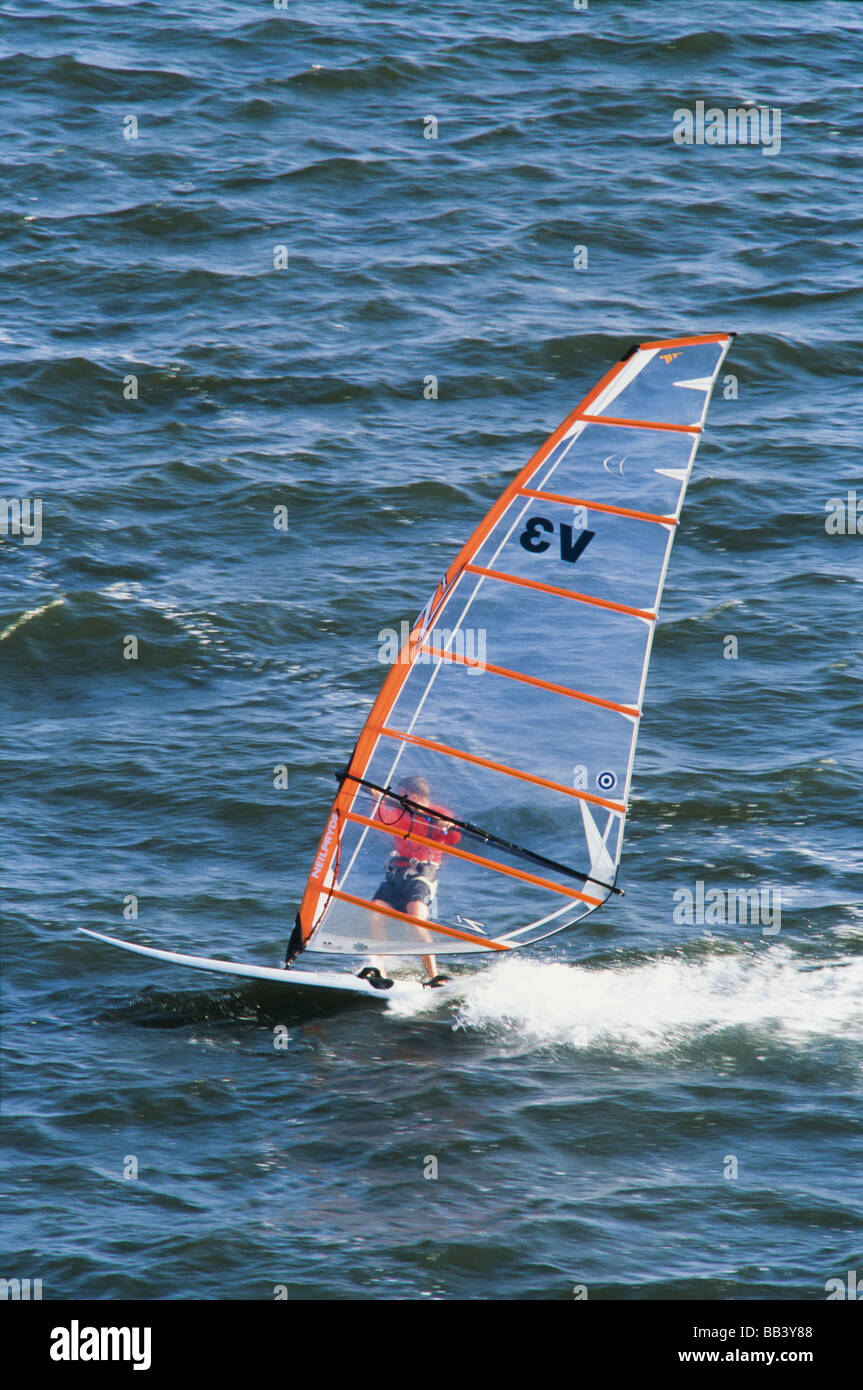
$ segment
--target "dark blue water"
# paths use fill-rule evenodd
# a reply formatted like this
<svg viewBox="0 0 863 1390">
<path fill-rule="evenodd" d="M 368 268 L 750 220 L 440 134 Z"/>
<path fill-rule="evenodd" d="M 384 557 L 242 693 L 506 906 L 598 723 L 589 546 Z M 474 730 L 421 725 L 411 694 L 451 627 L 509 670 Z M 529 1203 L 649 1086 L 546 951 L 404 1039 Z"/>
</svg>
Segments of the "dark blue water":
<svg viewBox="0 0 863 1390">
<path fill-rule="evenodd" d="M 294 1298 L 569 1298 L 578 1283 L 594 1298 L 825 1298 L 825 1280 L 863 1267 L 860 1098 L 863 1061 L 863 862 L 860 845 L 863 538 L 825 531 L 826 502 L 860 487 L 861 8 L 853 3 L 716 5 L 414 4 L 73 3 L 4 5 L 0 21 L 0 376 L 3 404 L 2 496 L 43 500 L 41 543 L 0 535 L 3 799 L 4 1277 L 42 1277 L 45 1298 L 270 1298 L 279 1284 Z M 473 527 L 541 441 L 633 341 L 730 329 L 739 335 L 723 370 L 736 379 L 715 394 L 671 565 L 648 685 L 621 879 L 627 895 L 571 933 L 478 973 L 464 966 L 455 998 L 388 1012 L 207 980 L 117 954 L 75 934 L 84 925 L 175 948 L 278 964 L 341 767 L 383 677 L 378 632 L 414 616 Z M 781 147 L 674 144 L 674 112 L 700 101 L 725 109 L 747 100 L 781 111 Z M 674 921 L 675 893 L 697 885 L 781 891 L 781 928 Z"/>
</svg>

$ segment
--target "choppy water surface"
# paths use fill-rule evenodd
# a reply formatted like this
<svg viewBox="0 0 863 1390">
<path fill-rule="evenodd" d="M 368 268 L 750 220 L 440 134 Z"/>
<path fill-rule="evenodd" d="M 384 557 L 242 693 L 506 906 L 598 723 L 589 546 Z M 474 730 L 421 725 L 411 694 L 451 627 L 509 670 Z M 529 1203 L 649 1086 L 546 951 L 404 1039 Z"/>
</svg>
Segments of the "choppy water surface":
<svg viewBox="0 0 863 1390">
<path fill-rule="evenodd" d="M 659 4 L 291 4 L 58 3 L 20 3 L 0 16 L 2 494 L 44 499 L 42 543 L 0 536 L 4 868 L 3 971 L 6 1277 L 42 1277 L 46 1297 L 269 1298 L 279 1282 L 296 1298 L 567 1298 L 579 1282 L 596 1298 L 823 1298 L 826 1279 L 863 1266 L 860 1175 L 863 990 L 860 823 L 861 537 L 826 534 L 824 504 L 859 484 L 860 230 L 859 6 Z M 650 676 L 621 881 L 628 895 L 575 932 L 478 973 L 464 965 L 454 997 L 385 1010 L 214 982 L 121 956 L 75 935 L 82 924 L 181 949 L 277 963 L 341 767 L 382 678 L 377 633 L 415 615 L 456 549 L 528 455 L 634 340 L 731 328 L 740 334 L 724 367 L 738 383 L 716 393 L 673 556 Z M 723 109 L 747 100 L 781 110 L 781 148 L 675 145 L 673 112 L 702 100 Z M 675 893 L 706 886 L 781 890 L 781 929 L 674 920 Z M 128 894 L 139 897 L 139 921 L 122 922 Z M 289 766 L 289 791 L 272 786 L 278 763 Z M 141 644 L 136 663 L 121 655 L 129 633 Z"/>
</svg>

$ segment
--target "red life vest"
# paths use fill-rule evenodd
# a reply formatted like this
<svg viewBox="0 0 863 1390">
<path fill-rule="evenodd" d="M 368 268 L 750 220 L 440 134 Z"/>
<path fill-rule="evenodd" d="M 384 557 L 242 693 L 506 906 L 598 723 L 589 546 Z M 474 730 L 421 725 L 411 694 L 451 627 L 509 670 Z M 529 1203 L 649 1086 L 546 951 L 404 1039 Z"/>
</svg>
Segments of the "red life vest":
<svg viewBox="0 0 863 1390">
<path fill-rule="evenodd" d="M 446 816 L 451 814 L 446 808 L 432 804 L 420 811 L 410 811 L 405 807 L 395 819 L 391 819 L 394 810 L 388 807 L 381 816 L 381 802 L 375 816 L 395 832 L 393 839 L 395 850 L 402 857 L 413 860 L 440 863 L 442 858 L 442 851 L 404 837 L 406 831 L 413 831 L 427 839 L 454 846 L 460 841 L 461 835 L 458 828 L 446 822 L 434 822 L 435 813 Z"/>
</svg>

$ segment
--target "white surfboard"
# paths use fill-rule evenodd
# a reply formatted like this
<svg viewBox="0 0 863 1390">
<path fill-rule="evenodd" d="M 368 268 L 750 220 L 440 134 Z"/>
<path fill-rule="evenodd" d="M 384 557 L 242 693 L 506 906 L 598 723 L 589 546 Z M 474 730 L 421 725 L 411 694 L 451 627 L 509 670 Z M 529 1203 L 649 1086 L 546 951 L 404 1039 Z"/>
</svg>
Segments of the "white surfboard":
<svg viewBox="0 0 863 1390">
<path fill-rule="evenodd" d="M 347 972 L 315 972 L 303 970 L 278 968 L 203 957 L 144 946 L 85 928 L 78 928 L 83 934 L 121 949 L 171 964 L 214 973 L 224 974 L 298 988 L 319 988 L 361 995 L 383 1004 L 396 995 L 403 997 L 407 994 L 422 995 L 423 987 L 417 980 L 395 981 L 390 989 L 379 989 Z"/>
</svg>

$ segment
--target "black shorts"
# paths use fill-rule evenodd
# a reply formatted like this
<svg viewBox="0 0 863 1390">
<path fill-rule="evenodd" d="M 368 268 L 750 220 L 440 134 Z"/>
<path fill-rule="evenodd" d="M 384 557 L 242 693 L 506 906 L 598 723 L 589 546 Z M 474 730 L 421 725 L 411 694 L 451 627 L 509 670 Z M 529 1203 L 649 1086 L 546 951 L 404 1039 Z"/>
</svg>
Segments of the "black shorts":
<svg viewBox="0 0 863 1390">
<path fill-rule="evenodd" d="M 379 886 L 374 896 L 396 910 L 405 912 L 409 903 L 419 901 L 430 907 L 435 897 L 440 867 L 436 862 L 412 860 L 406 862 L 395 857 L 387 863 L 386 876 Z"/>
</svg>

